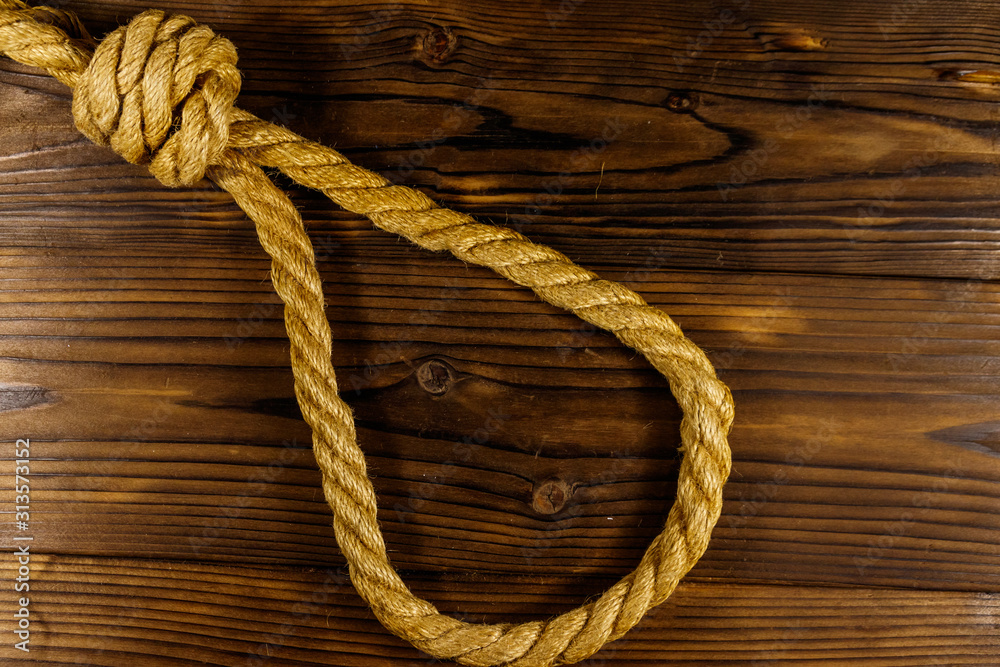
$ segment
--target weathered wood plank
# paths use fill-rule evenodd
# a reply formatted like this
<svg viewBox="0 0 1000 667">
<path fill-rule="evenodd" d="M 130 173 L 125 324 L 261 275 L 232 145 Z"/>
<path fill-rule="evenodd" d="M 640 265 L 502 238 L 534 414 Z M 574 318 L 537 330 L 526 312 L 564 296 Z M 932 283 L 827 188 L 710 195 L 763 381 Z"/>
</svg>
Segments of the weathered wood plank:
<svg viewBox="0 0 1000 667">
<path fill-rule="evenodd" d="M 695 574 L 735 581 L 767 579 L 998 591 L 1000 542 L 996 343 L 991 333 L 1000 317 L 998 286 L 990 282 L 690 273 L 601 269 L 606 276 L 630 282 L 703 344 L 734 391 L 739 408 L 732 440 L 735 464 L 717 537 Z M 664 382 L 633 353 L 494 275 L 413 250 L 407 263 L 323 263 L 341 385 L 353 405 L 379 493 L 384 525 L 395 562 L 409 570 L 465 570 L 532 574 L 623 573 L 633 567 L 672 503 L 679 415 Z M 236 258 L 203 268 L 204 259 L 77 256 L 12 258 L 0 299 L 1 369 L 10 382 L 2 438 L 32 437 L 36 488 L 35 525 L 56 552 L 253 562 L 285 560 L 313 566 L 339 561 L 305 428 L 295 406 L 280 309 L 267 283 L 265 260 Z M 556 505 L 543 505 L 547 488 L 563 496 Z"/>
<path fill-rule="evenodd" d="M 393 667 L 430 664 L 426 657 L 382 629 L 340 571 L 327 569 L 216 567 L 173 561 L 113 560 L 35 555 L 31 592 L 32 634 L 30 664 L 147 665 L 317 665 Z M 612 644 L 581 666 L 739 665 L 806 665 L 908 667 L 916 665 L 995 665 L 1000 617 L 996 595 L 939 592 L 687 582 L 665 603 L 653 611 L 625 638 Z M 444 611 L 475 622 L 542 618 L 574 607 L 585 593 L 596 593 L 611 582 L 603 579 L 471 577 L 412 578 L 412 588 Z M 11 603 L 1 600 L 0 633 L 9 634 Z M 0 647 L 0 660 L 22 658 L 6 641 Z M 5 562 L 0 570 L 7 579 L 11 568 Z"/>
<path fill-rule="evenodd" d="M 990 40 L 991 5 L 969 5 L 977 29 L 944 18 L 932 3 L 840 3 L 836 11 L 784 3 L 644 5 L 642 15 L 595 3 L 570 3 L 574 10 L 551 20 L 537 3 L 467 3 L 461 7 L 405 2 L 302 8 L 298 5 L 170 5 L 209 21 L 238 44 L 246 77 L 243 105 L 314 138 L 336 144 L 363 165 L 425 188 L 445 203 L 519 227 L 588 263 L 630 264 L 651 251 L 668 267 L 954 277 L 997 277 L 1000 236 L 996 190 L 996 90 L 1000 56 Z M 164 195 L 140 169 L 123 166 L 108 151 L 85 147 L 70 128 L 68 94 L 60 85 L 5 61 L 2 67 L 4 117 L 13 121 L 4 135 L 4 220 L 37 219 L 40 193 L 64 222 L 47 218 L 42 229 L 4 225 L 2 241 L 83 243 L 100 228 L 126 226 L 111 237 L 129 249 L 173 242 L 197 246 L 199 226 L 235 223 L 218 196 Z M 397 253 L 398 243 L 321 208 L 313 216 L 384 256 Z M 104 29 L 141 8 L 137 3 L 97 2 L 72 6 L 91 24 Z M 253 250 L 253 237 L 240 233 L 223 239 L 218 251 Z M 135 219 L 160 221 L 135 234 Z M 303 195 L 309 209 L 322 206 L 314 195 Z M 705 39 L 706 22 L 720 32 Z"/>
<path fill-rule="evenodd" d="M 1000 9 L 989 3 L 589 3 L 291 3 L 158 3 L 206 21 L 237 44 L 245 77 L 241 105 L 467 212 L 513 226 L 636 290 L 669 312 L 708 353 L 735 394 L 734 471 L 711 549 L 676 596 L 591 665 L 813 664 L 890 666 L 996 664 L 1000 541 L 1000 379 L 1000 230 L 996 189 Z M 384 632 L 338 573 L 328 606 L 304 619 L 287 615 L 341 561 L 305 429 L 295 407 L 281 315 L 253 229 L 227 196 L 207 185 L 172 191 L 72 130 L 68 90 L 37 72 L 0 59 L 0 442 L 31 436 L 33 571 L 39 580 L 32 664 L 244 664 L 268 642 L 276 664 L 416 665 L 427 659 Z M 414 249 L 308 192 L 292 190 L 318 247 L 335 341 L 333 358 L 370 462 L 392 559 L 440 607 L 478 621 L 567 610 L 632 568 L 665 516 L 673 496 L 679 414 L 662 380 L 631 352 L 492 275 Z M 100 35 L 149 3 L 64 2 Z M 21 658 L 3 643 L 0 659 Z"/>
</svg>

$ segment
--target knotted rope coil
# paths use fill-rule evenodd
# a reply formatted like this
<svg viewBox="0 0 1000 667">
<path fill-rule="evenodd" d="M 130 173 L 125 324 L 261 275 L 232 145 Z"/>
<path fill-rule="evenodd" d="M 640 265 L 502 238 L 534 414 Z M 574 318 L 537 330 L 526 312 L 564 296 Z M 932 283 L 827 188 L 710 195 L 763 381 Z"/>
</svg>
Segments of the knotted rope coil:
<svg viewBox="0 0 1000 667">
<path fill-rule="evenodd" d="M 706 549 L 722 507 L 722 490 L 732 465 L 727 437 L 733 418 L 732 397 L 704 354 L 665 313 L 647 304 L 638 294 L 574 264 L 566 256 L 506 228 L 480 223 L 469 216 L 440 207 L 420 193 L 352 164 L 337 152 L 232 106 L 241 87 L 234 45 L 189 18 L 148 10 L 108 35 L 91 54 L 92 41 L 72 13 L 27 6 L 18 0 L 0 0 L 0 52 L 25 64 L 40 67 L 74 89 L 73 113 L 77 128 L 96 143 L 109 146 L 130 162 L 149 165 L 150 171 L 168 187 L 191 185 L 206 176 L 229 192 L 255 224 L 261 244 L 272 258 L 271 278 L 283 302 L 298 402 L 311 429 L 325 496 L 333 511 L 335 535 L 349 565 L 352 583 L 385 627 L 434 657 L 475 666 L 543 667 L 580 661 L 626 633 L 652 608 L 665 600 Z M 431 250 L 448 250 L 463 261 L 485 266 L 584 320 L 609 331 L 642 354 L 667 380 L 684 414 L 680 428 L 683 452 L 676 498 L 661 533 L 653 540 L 636 569 L 611 587 L 600 598 L 550 620 L 513 624 L 471 624 L 440 614 L 433 605 L 413 595 L 390 564 L 377 520 L 377 502 L 356 437 L 351 410 L 339 397 L 331 357 L 331 335 L 313 249 L 298 210 L 261 169 L 275 167 L 301 185 L 317 189 L 343 208 L 369 217 L 375 225 Z"/>
</svg>

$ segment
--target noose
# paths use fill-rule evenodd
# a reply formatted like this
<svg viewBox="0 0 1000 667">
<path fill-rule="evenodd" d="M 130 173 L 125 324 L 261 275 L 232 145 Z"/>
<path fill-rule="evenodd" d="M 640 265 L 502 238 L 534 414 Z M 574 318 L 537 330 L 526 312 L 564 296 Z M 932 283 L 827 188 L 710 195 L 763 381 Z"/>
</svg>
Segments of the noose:
<svg viewBox="0 0 1000 667">
<path fill-rule="evenodd" d="M 206 176 L 230 193 L 254 223 L 261 243 L 272 259 L 271 280 L 283 302 L 298 404 L 310 428 L 325 495 L 333 513 L 336 539 L 347 560 L 353 585 L 386 628 L 434 657 L 476 666 L 544 667 L 580 661 L 626 633 L 652 608 L 665 600 L 705 551 L 722 507 L 722 490 L 732 464 L 727 438 L 733 419 L 733 399 L 703 352 L 663 313 L 626 287 L 600 278 L 551 248 L 534 243 L 511 229 L 481 223 L 462 213 L 439 207 L 424 195 L 353 164 L 337 152 L 233 106 L 241 83 L 234 45 L 187 17 L 145 11 L 95 45 L 72 12 L 28 7 L 18 0 L 0 0 L 0 52 L 18 61 L 42 68 L 74 90 L 73 113 L 77 128 L 97 144 L 109 146 L 131 163 L 144 164 L 167 187 L 190 186 Z M 469 624 L 439 613 L 434 606 L 413 594 L 390 565 L 378 523 L 376 498 L 356 436 L 351 410 L 338 395 L 331 355 L 331 335 L 313 249 L 297 209 L 262 170 L 275 167 L 301 185 L 318 190 L 345 209 L 368 217 L 375 225 L 433 251 L 447 250 L 463 261 L 485 266 L 588 322 L 613 333 L 622 343 L 639 351 L 666 379 L 684 414 L 680 428 L 683 454 L 675 499 L 662 532 L 652 542 L 636 568 L 592 602 L 548 620 L 514 624 Z"/>
</svg>

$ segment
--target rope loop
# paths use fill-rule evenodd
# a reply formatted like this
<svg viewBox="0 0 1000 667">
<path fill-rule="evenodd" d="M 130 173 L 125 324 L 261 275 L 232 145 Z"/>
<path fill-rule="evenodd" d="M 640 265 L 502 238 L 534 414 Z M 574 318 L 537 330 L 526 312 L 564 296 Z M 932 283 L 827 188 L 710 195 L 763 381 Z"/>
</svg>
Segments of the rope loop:
<svg viewBox="0 0 1000 667">
<path fill-rule="evenodd" d="M 733 420 L 733 398 L 705 355 L 664 312 L 647 304 L 638 293 L 586 270 L 551 248 L 531 242 L 516 231 L 478 222 L 470 216 L 440 207 L 423 194 L 350 163 L 343 155 L 232 106 L 241 87 L 234 46 L 188 18 L 148 10 L 106 37 L 93 53 L 50 20 L 42 21 L 19 0 L 0 0 L 0 54 L 43 69 L 74 89 L 73 112 L 78 128 L 96 143 L 108 145 L 130 162 L 144 164 L 166 186 L 192 185 L 205 175 L 231 194 L 255 225 L 260 243 L 272 259 L 271 281 L 284 303 L 296 397 L 313 435 L 313 445 L 338 544 L 348 562 L 352 584 L 387 629 L 434 657 L 476 667 L 547 667 L 581 661 L 631 629 L 649 610 L 664 601 L 703 554 L 722 510 L 723 487 L 731 469 L 731 454 L 727 439 Z M 314 252 L 299 211 L 264 170 L 277 169 L 300 185 L 318 190 L 348 211 L 367 216 L 376 226 L 432 251 L 448 251 L 463 261 L 488 267 L 516 284 L 531 288 L 540 298 L 614 334 L 624 344 L 637 350 L 665 377 L 684 414 L 680 427 L 683 454 L 678 475 L 677 496 L 660 534 L 652 542 L 635 569 L 593 601 L 543 622 L 470 624 L 440 613 L 433 605 L 413 594 L 392 567 L 378 520 L 378 506 L 362 450 L 358 447 L 351 408 L 339 397 L 331 357 L 331 333 Z"/>
</svg>

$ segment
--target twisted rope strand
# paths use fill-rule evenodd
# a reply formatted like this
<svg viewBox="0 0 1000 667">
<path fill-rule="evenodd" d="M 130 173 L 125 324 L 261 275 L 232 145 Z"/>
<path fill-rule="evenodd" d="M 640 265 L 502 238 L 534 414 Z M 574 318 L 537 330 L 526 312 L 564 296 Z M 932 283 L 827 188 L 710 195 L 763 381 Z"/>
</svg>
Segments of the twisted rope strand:
<svg viewBox="0 0 1000 667">
<path fill-rule="evenodd" d="M 29 7 L 19 0 L 0 0 L 0 52 L 12 59 L 25 64 L 44 69 L 52 76 L 71 88 L 75 87 L 78 78 L 85 69 L 90 59 L 90 54 L 79 44 L 70 38 L 66 31 L 55 25 L 47 24 L 46 19 L 54 18 L 53 13 L 42 19 L 43 9 Z"/>
<path fill-rule="evenodd" d="M 311 429 L 325 496 L 333 511 L 335 536 L 349 564 L 352 583 L 385 627 L 430 655 L 474 666 L 546 667 L 585 660 L 607 642 L 620 638 L 652 608 L 665 600 L 706 549 L 722 506 L 722 489 L 731 467 L 727 435 L 733 420 L 732 397 L 704 354 L 665 313 L 648 305 L 637 293 L 580 267 L 555 250 L 534 243 L 513 230 L 480 223 L 469 216 L 439 207 L 426 196 L 348 162 L 341 154 L 232 106 L 240 87 L 234 47 L 188 17 L 146 11 L 105 38 L 92 55 L 86 47 L 86 33 L 70 13 L 51 14 L 27 8 L 20 0 L 0 0 L 0 53 L 45 70 L 74 89 L 73 113 L 78 128 L 98 144 L 109 145 L 127 160 L 146 165 L 166 186 L 191 185 L 206 175 L 229 193 L 255 224 L 262 247 L 272 257 L 271 278 L 284 304 L 297 401 Z M 330 357 L 332 338 L 313 250 L 298 210 L 264 173 L 261 167 L 277 168 L 301 185 L 319 190 L 344 209 L 367 216 L 375 225 L 433 251 L 447 250 L 463 261 L 485 266 L 518 284 L 531 288 L 540 298 L 616 335 L 623 343 L 641 352 L 667 380 L 684 414 L 680 428 L 683 452 L 676 498 L 662 531 L 652 542 L 637 567 L 596 600 L 544 622 L 471 624 L 440 614 L 434 606 L 414 595 L 391 566 L 377 519 L 377 501 L 356 436 L 351 410 L 339 397 Z M 52 23 L 61 23 L 82 36 L 74 40 Z"/>
</svg>

